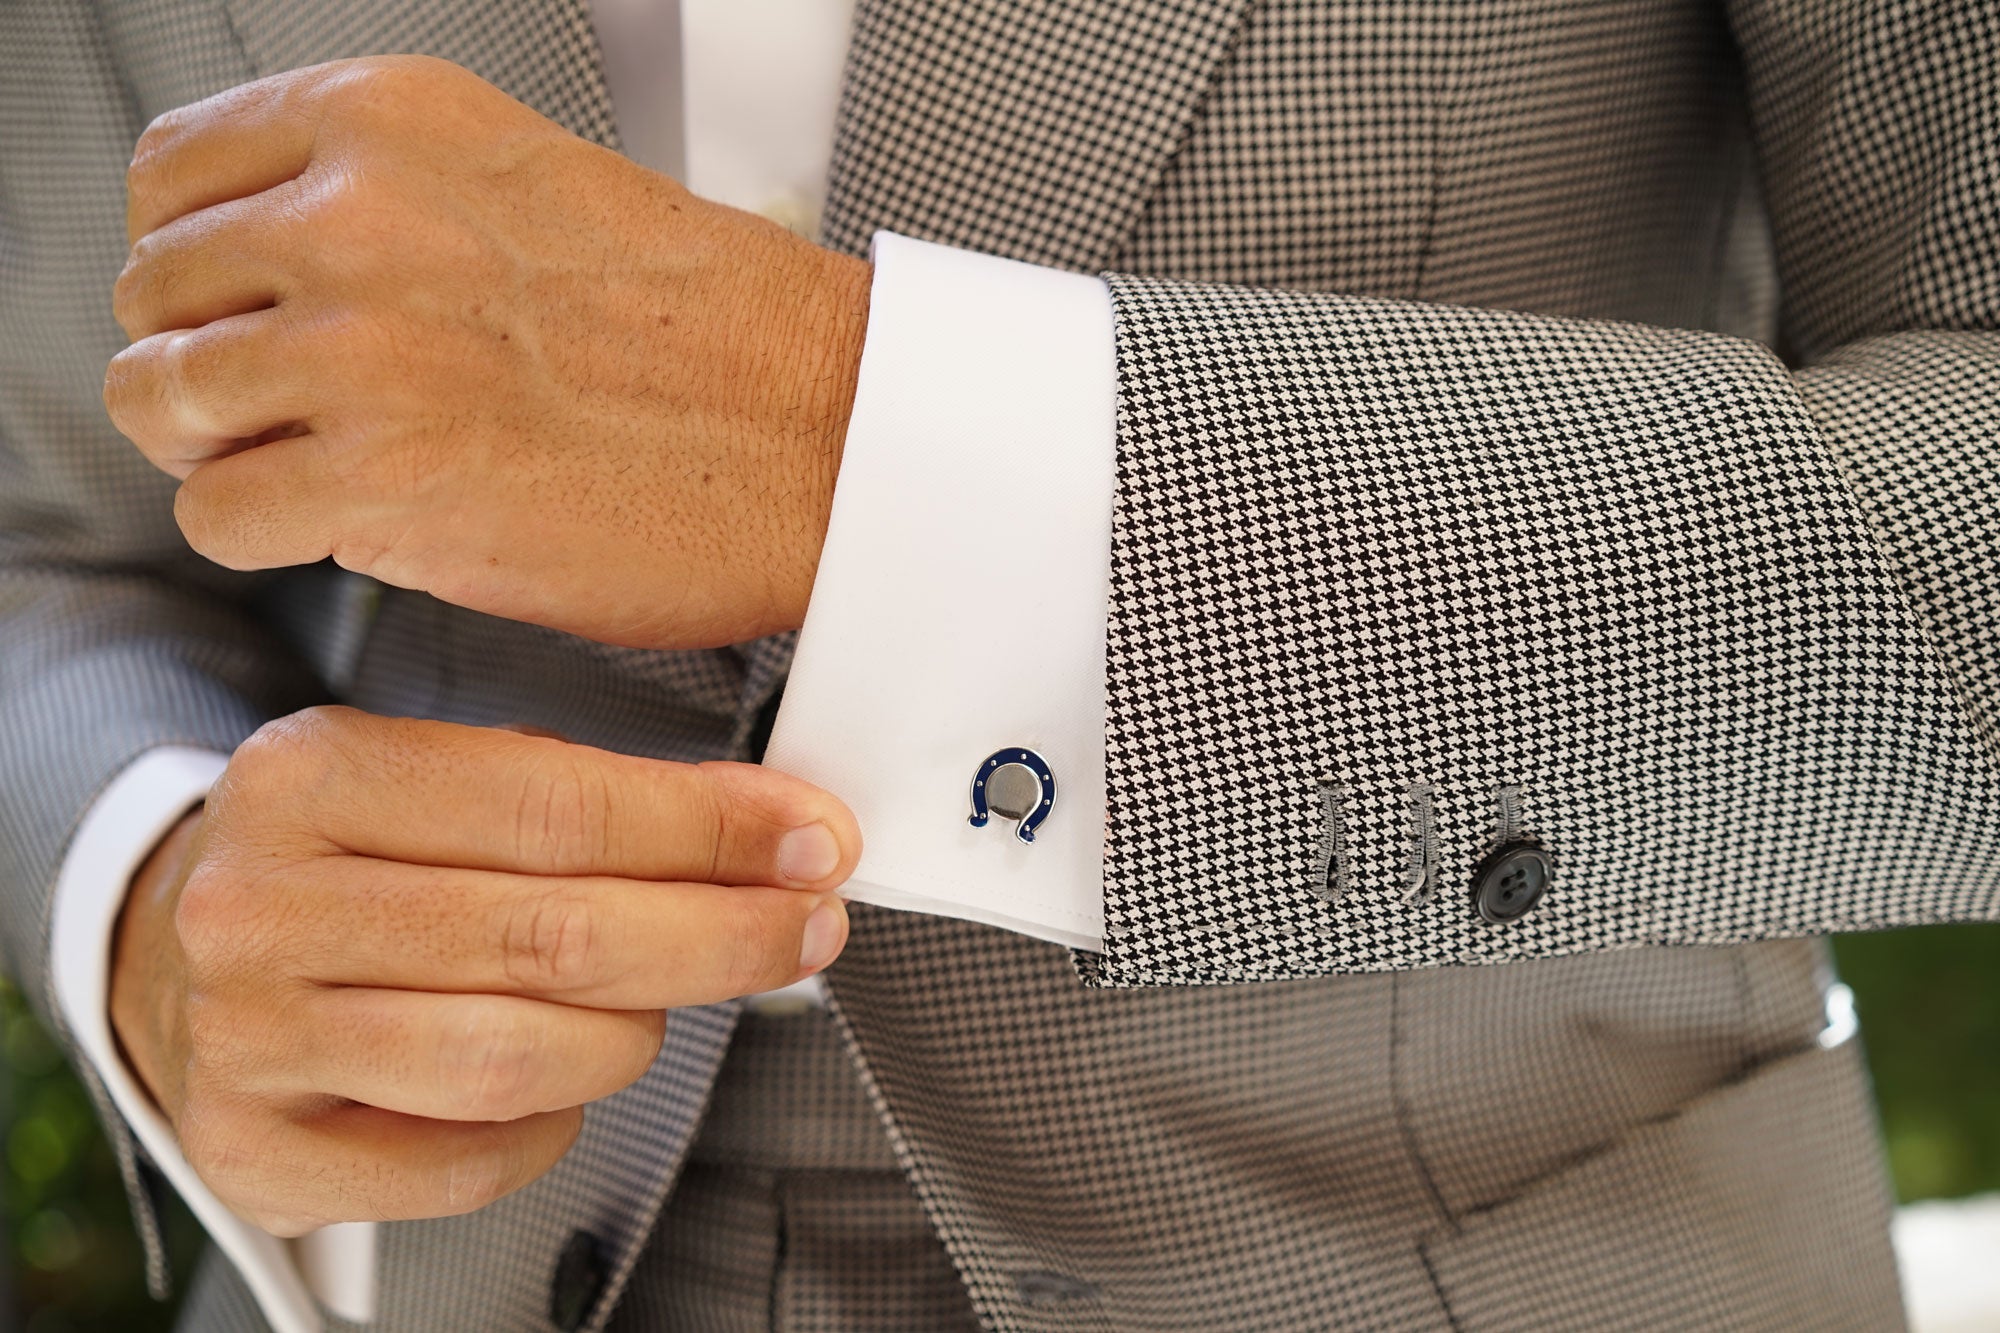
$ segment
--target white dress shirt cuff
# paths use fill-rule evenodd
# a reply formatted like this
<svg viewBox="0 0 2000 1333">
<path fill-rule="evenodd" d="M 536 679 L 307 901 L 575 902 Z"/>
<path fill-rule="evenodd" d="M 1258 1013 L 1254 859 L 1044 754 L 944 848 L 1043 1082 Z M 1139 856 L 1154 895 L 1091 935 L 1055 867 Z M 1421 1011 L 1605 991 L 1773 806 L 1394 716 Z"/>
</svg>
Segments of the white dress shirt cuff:
<svg viewBox="0 0 2000 1333">
<path fill-rule="evenodd" d="M 109 1019 L 109 968 L 115 928 L 131 878 L 157 843 L 207 792 L 226 765 L 226 757 L 210 750 L 165 746 L 147 752 L 121 771 L 105 788 L 81 822 L 57 877 L 50 944 L 56 1003 L 83 1057 L 88 1060 L 139 1143 L 226 1255 L 234 1262 L 276 1333 L 310 1333 L 323 1323 L 302 1275 L 292 1245 L 243 1221 L 213 1195 L 181 1155 L 175 1134 L 127 1066 L 115 1043 Z M 340 1293 L 332 1308 L 349 1318 L 366 1319 L 373 1313 L 372 1265 L 364 1273 L 343 1272 L 330 1285 Z M 346 1251 L 372 1254 L 360 1235 L 340 1236 L 363 1228 L 328 1228 L 314 1235 L 309 1251 L 330 1253 L 344 1247 L 328 1242 L 346 1239 Z"/>
<path fill-rule="evenodd" d="M 847 893 L 862 901 L 977 920 L 1080 948 L 1101 948 L 1104 797 L 1104 653 L 1115 457 L 1116 372 L 1111 300 L 1101 280 L 880 233 L 874 237 L 871 307 L 856 396 L 821 563 L 765 761 L 837 793 L 858 815 L 865 851 Z M 971 780 L 986 756 L 1009 746 L 1036 750 L 1054 773 L 1057 801 L 1029 845 L 1001 818 L 979 829 L 968 824 Z"/>
</svg>

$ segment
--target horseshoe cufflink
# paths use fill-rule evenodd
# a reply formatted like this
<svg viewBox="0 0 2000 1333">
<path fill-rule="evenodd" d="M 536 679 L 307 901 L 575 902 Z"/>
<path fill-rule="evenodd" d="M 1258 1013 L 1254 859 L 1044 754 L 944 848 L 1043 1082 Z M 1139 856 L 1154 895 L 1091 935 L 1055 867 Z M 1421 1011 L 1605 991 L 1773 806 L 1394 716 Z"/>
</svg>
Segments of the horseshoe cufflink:
<svg viewBox="0 0 2000 1333">
<path fill-rule="evenodd" d="M 1016 821 L 1015 836 L 1023 844 L 1033 844 L 1035 832 L 1051 813 L 1057 789 L 1051 767 L 1038 753 L 1022 747 L 1009 747 L 994 752 L 979 765 L 971 782 L 971 826 L 985 827 L 994 813 Z"/>
</svg>

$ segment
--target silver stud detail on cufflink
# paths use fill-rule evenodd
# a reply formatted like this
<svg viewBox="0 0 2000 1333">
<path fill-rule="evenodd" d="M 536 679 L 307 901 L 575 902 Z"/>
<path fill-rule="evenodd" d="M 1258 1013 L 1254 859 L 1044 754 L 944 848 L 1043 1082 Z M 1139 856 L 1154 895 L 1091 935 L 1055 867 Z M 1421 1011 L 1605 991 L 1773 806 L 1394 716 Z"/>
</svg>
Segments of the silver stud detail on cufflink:
<svg viewBox="0 0 2000 1333">
<path fill-rule="evenodd" d="M 1015 835 L 1020 842 L 1032 845 L 1036 831 L 1052 811 L 1057 788 L 1051 767 L 1038 753 L 1022 747 L 1010 747 L 996 751 L 979 765 L 971 784 L 972 813 L 968 822 L 974 827 L 985 827 L 994 813 L 1016 821 Z"/>
</svg>

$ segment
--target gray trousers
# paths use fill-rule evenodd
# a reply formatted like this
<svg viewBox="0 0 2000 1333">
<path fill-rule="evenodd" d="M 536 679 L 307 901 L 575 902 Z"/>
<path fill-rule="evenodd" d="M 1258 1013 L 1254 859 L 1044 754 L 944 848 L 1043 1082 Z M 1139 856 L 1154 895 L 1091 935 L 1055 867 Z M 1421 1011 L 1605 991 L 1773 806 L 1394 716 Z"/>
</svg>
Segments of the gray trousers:
<svg viewBox="0 0 2000 1333">
<path fill-rule="evenodd" d="M 702 1130 L 610 1326 L 619 1333 L 778 1333 L 951 1333 L 980 1327 L 953 1267 L 897 1164 L 883 1129 L 825 1013 L 815 1010 L 794 1017 L 743 1015 Z M 233 1267 L 213 1250 L 201 1265 L 179 1326 L 186 1333 L 228 1333 L 265 1327 Z"/>
</svg>

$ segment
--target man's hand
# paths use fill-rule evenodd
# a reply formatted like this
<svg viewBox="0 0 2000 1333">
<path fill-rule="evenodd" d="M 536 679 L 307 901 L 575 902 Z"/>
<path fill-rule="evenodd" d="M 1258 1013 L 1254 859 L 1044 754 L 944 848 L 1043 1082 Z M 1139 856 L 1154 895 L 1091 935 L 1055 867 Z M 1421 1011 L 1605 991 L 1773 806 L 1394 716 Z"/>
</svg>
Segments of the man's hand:
<svg viewBox="0 0 2000 1333">
<path fill-rule="evenodd" d="M 865 333 L 870 269 L 753 216 L 699 199 L 671 180 L 578 138 L 455 65 L 420 56 L 338 62 L 274 76 L 163 115 L 140 137 L 129 177 L 131 257 L 115 289 L 115 313 L 134 344 L 110 363 L 104 394 L 114 422 L 161 468 L 183 480 L 176 515 L 195 549 L 230 568 L 262 568 L 334 559 L 346 567 L 468 607 L 627 646 L 674 649 L 732 643 L 800 624 L 822 545 Z"/>
<path fill-rule="evenodd" d="M 846 941 L 846 911 L 831 889 L 849 875 L 860 853 L 855 821 L 835 797 L 770 769 L 735 763 L 678 764 L 630 758 L 540 737 L 332 709 L 313 710 L 267 726 L 238 750 L 204 810 L 168 837 L 137 878 L 119 923 L 110 999 L 114 1027 L 134 1068 L 174 1126 L 188 1161 L 224 1202 L 265 1229 L 288 1236 L 333 1221 L 431 1217 L 472 1211 L 542 1175 L 574 1141 L 584 1104 L 633 1082 L 657 1055 L 669 1010 L 785 985 L 827 965 Z"/>
</svg>

